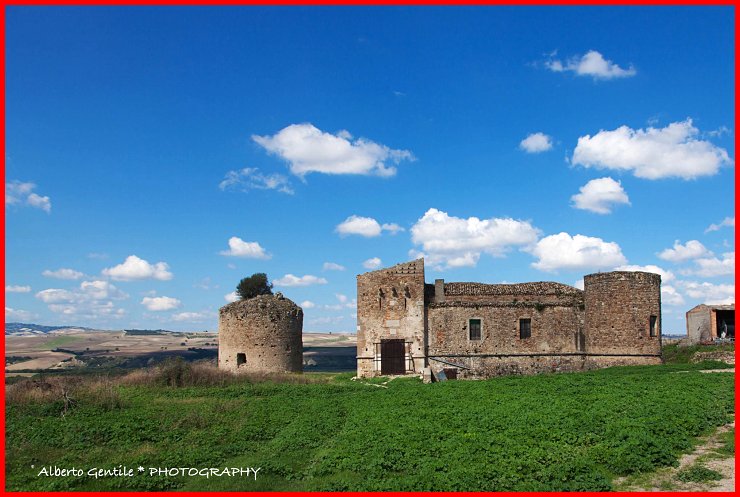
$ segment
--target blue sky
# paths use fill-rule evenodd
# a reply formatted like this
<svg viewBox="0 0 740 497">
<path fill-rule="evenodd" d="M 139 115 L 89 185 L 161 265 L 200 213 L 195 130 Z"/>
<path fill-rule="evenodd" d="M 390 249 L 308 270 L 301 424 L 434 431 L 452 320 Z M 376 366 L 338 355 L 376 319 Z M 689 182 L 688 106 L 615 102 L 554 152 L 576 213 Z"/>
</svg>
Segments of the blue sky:
<svg viewBox="0 0 740 497">
<path fill-rule="evenodd" d="M 700 302 L 734 302 L 734 41 L 732 8 L 564 7 L 388 8 L 218 8 L 8 7 L 6 17 L 6 320 L 112 328 L 217 329 L 217 312 L 242 276 L 265 271 L 281 292 L 305 307 L 304 331 L 355 331 L 355 275 L 373 268 L 426 256 L 428 280 L 493 282 L 556 281 L 577 286 L 584 274 L 621 268 L 660 271 L 663 275 L 663 332 L 685 333 L 684 312 Z"/>
</svg>

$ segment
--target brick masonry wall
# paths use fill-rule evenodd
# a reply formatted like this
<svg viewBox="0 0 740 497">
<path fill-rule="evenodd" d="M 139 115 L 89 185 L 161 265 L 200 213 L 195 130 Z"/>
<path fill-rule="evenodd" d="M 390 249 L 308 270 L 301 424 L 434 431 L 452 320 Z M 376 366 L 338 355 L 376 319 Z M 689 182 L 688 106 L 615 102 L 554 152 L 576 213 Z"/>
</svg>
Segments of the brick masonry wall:
<svg viewBox="0 0 740 497">
<path fill-rule="evenodd" d="M 521 302 L 504 306 L 499 305 L 470 304 L 466 305 L 447 302 L 443 304 L 430 304 L 428 312 L 428 352 L 429 356 L 459 354 L 526 354 L 549 353 L 578 353 L 578 334 L 583 328 L 584 313 L 577 304 L 573 306 L 557 305 L 540 305 Z M 481 319 L 481 340 L 470 340 L 469 320 Z M 531 337 L 520 339 L 520 319 L 531 319 Z"/>
<path fill-rule="evenodd" d="M 240 300 L 222 307 L 219 313 L 219 352 L 218 363 L 220 368 L 236 372 L 302 372 L 303 364 L 302 330 L 303 310 L 293 302 L 280 294 L 260 296 L 247 300 Z M 237 356 L 240 352 L 245 354 L 246 362 L 237 366 Z"/>
<path fill-rule="evenodd" d="M 588 353 L 599 354 L 630 354 L 661 355 L 661 314 L 660 275 L 646 272 L 617 272 L 591 274 L 584 277 L 586 348 Z M 650 337 L 650 315 L 657 318 L 657 336 Z"/>
<path fill-rule="evenodd" d="M 424 354 L 425 347 L 424 266 L 422 259 L 359 275 L 357 279 L 357 352 L 358 376 L 376 376 L 380 374 L 379 368 L 380 364 L 376 359 L 376 343 L 380 343 L 381 339 L 404 339 L 409 345 L 414 372 L 419 374 L 425 365 Z"/>
</svg>

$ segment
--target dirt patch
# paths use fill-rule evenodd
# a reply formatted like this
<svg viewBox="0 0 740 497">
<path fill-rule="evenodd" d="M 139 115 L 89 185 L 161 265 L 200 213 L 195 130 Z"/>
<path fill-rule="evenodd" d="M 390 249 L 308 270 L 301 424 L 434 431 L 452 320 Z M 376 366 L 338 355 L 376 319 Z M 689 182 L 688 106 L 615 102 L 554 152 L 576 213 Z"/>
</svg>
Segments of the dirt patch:
<svg viewBox="0 0 740 497">
<path fill-rule="evenodd" d="M 713 434 L 702 438 L 693 452 L 682 456 L 677 468 L 664 468 L 652 473 L 631 476 L 615 480 L 614 484 L 617 491 L 684 492 L 735 492 L 735 464 L 734 445 L 731 453 L 724 450 L 727 436 L 731 431 L 734 438 L 735 421 L 719 428 Z M 719 473 L 722 479 L 697 482 L 693 481 L 682 481 L 680 475 L 693 468 L 702 468 Z"/>
</svg>

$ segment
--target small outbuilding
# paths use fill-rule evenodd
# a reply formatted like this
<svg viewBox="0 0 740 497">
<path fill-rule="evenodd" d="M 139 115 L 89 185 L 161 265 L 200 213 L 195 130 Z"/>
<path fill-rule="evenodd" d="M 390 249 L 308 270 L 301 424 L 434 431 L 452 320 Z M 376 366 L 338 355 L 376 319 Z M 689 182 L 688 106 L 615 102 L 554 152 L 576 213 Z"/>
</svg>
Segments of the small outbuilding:
<svg viewBox="0 0 740 497">
<path fill-rule="evenodd" d="M 735 327 L 735 304 L 723 305 L 700 304 L 688 311 L 686 315 L 687 334 L 689 342 L 694 343 L 710 343 L 723 340 L 734 341 Z"/>
</svg>

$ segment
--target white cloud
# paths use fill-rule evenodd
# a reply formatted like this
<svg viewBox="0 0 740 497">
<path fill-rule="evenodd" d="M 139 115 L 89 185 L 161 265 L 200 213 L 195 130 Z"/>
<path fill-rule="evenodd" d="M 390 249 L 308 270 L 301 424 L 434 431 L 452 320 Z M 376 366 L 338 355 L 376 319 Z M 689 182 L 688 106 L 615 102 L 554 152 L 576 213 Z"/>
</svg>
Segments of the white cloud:
<svg viewBox="0 0 740 497">
<path fill-rule="evenodd" d="M 570 198 L 574 203 L 573 207 L 584 210 L 588 210 L 600 214 L 609 214 L 613 205 L 620 204 L 630 204 L 629 198 L 619 182 L 609 177 L 605 177 L 590 181 L 579 189 L 580 193 L 574 195 Z"/>
<path fill-rule="evenodd" d="M 5 288 L 5 292 L 8 293 L 28 293 L 31 291 L 31 287 L 27 285 L 23 286 L 17 285 L 6 285 Z"/>
<path fill-rule="evenodd" d="M 529 153 L 541 153 L 549 150 L 553 148 L 552 138 L 544 133 L 539 132 L 530 134 L 520 142 L 519 148 Z"/>
<path fill-rule="evenodd" d="M 705 230 L 705 234 L 706 233 L 719 230 L 723 227 L 735 227 L 735 217 L 725 217 L 723 221 L 718 224 L 712 224 Z"/>
<path fill-rule="evenodd" d="M 236 292 L 237 291 L 234 291 L 225 295 L 224 294 L 224 298 L 227 302 L 231 303 L 236 301 L 240 298 L 239 297 Z"/>
<path fill-rule="evenodd" d="M 398 164 L 404 160 L 414 160 L 412 153 L 407 150 L 395 150 L 362 138 L 354 140 L 347 131 L 341 131 L 335 135 L 321 131 L 310 123 L 289 125 L 272 136 L 261 136 L 253 135 L 252 139 L 268 151 L 289 162 L 291 172 L 300 177 L 313 172 L 328 174 L 353 174 L 391 176 L 396 175 L 396 168 L 388 163 Z"/>
<path fill-rule="evenodd" d="M 148 310 L 153 311 L 167 311 L 172 310 L 177 308 L 181 306 L 181 301 L 175 298 L 168 297 L 164 296 L 158 297 L 146 297 L 142 299 L 141 304 L 145 306 Z"/>
<path fill-rule="evenodd" d="M 526 249 L 539 259 L 536 263 L 532 263 L 532 267 L 544 271 L 555 271 L 559 269 L 574 270 L 593 270 L 609 268 L 625 264 L 627 262 L 618 244 L 614 242 L 606 242 L 600 238 L 586 236 L 578 234 L 573 236 L 564 232 L 542 238 L 531 248 Z"/>
<path fill-rule="evenodd" d="M 626 70 L 611 61 L 605 59 L 602 54 L 595 50 L 591 50 L 582 56 L 574 56 L 564 61 L 557 59 L 551 59 L 545 62 L 546 67 L 555 72 L 560 72 L 569 71 L 581 76 L 589 76 L 595 79 L 607 80 L 609 79 L 631 77 L 637 73 L 635 69 L 631 64 Z"/>
<path fill-rule="evenodd" d="M 343 266 L 339 264 L 331 262 L 325 262 L 323 265 L 323 270 L 326 271 L 343 271 L 347 269 Z"/>
<path fill-rule="evenodd" d="M 355 215 L 351 215 L 343 222 L 336 226 L 335 231 L 342 236 L 353 235 L 358 235 L 370 238 L 379 236 L 382 231 L 381 225 L 375 219 L 367 217 L 363 217 Z"/>
<path fill-rule="evenodd" d="M 17 180 L 13 180 L 13 181 L 5 183 L 5 201 L 6 205 L 15 205 L 23 202 L 23 201 L 32 191 L 37 186 L 33 183 L 29 182 L 21 182 Z"/>
<path fill-rule="evenodd" d="M 532 244 L 537 240 L 539 230 L 533 227 L 529 222 L 505 218 L 480 219 L 476 217 L 462 218 L 451 216 L 445 212 L 431 208 L 417 221 L 411 229 L 413 243 L 421 246 L 421 252 L 413 250 L 409 254 L 414 257 L 421 256 L 425 257 L 430 265 L 439 268 L 475 266 L 482 252 L 495 257 L 501 257 L 513 247 L 520 247 Z"/>
<path fill-rule="evenodd" d="M 310 309 L 315 307 L 317 305 L 313 302 L 308 300 L 306 300 L 300 303 L 300 307 L 304 309 Z"/>
<path fill-rule="evenodd" d="M 48 196 L 41 196 L 33 192 L 36 187 L 35 183 L 27 182 L 13 181 L 5 183 L 5 201 L 6 205 L 18 205 L 25 204 L 43 210 L 48 213 L 51 211 L 51 203 Z"/>
<path fill-rule="evenodd" d="M 598 168 L 632 172 L 637 177 L 651 179 L 674 177 L 689 179 L 716 174 L 722 165 L 730 165 L 734 163 L 725 150 L 707 141 L 696 139 L 700 131 L 693 126 L 691 118 L 684 121 L 672 123 L 664 128 L 632 129 L 624 125 L 612 131 L 601 130 L 594 136 L 586 135 L 579 138 L 571 160 L 572 164 Z"/>
<path fill-rule="evenodd" d="M 714 284 L 706 282 L 683 281 L 677 282 L 689 297 L 700 300 L 704 303 L 709 304 L 727 304 L 734 303 L 735 293 L 735 289 L 734 284 Z"/>
<path fill-rule="evenodd" d="M 585 279 L 581 278 L 577 280 L 576 280 L 573 285 L 576 288 L 581 289 L 579 290 L 584 290 L 584 284 L 585 286 L 584 280 Z"/>
<path fill-rule="evenodd" d="M 671 281 L 675 279 L 675 274 L 656 265 L 622 265 L 614 268 L 615 271 L 640 271 L 658 274 L 661 276 L 661 283 L 666 283 Z"/>
<path fill-rule="evenodd" d="M 182 312 L 173 315 L 172 319 L 179 322 L 186 321 L 190 321 L 195 322 L 202 321 L 211 317 L 212 317 L 209 313 L 203 312 Z"/>
<path fill-rule="evenodd" d="M 96 280 L 94 281 L 85 281 L 81 282 L 80 287 L 81 292 L 90 298 L 95 300 L 110 299 L 119 300 L 128 298 L 127 294 L 121 291 L 108 281 Z"/>
<path fill-rule="evenodd" d="M 382 226 L 383 231 L 387 231 L 392 235 L 394 235 L 398 233 L 398 232 L 405 231 L 405 229 L 397 224 L 395 223 L 384 223 Z"/>
<path fill-rule="evenodd" d="M 45 212 L 50 213 L 51 209 L 51 204 L 49 196 L 40 196 L 35 193 L 31 193 L 26 199 L 26 203 L 31 206 L 38 208 L 45 211 Z"/>
<path fill-rule="evenodd" d="M 276 190 L 282 193 L 291 194 L 295 193 L 287 177 L 277 173 L 267 174 L 267 175 L 260 173 L 258 168 L 244 168 L 240 170 L 232 170 L 227 172 L 224 178 L 219 184 L 220 190 L 237 190 L 245 192 L 252 189 L 267 190 Z"/>
<path fill-rule="evenodd" d="M 721 260 L 716 257 L 706 258 L 699 258 L 694 261 L 698 269 L 690 270 L 686 270 L 682 271 L 682 274 L 693 274 L 706 277 L 727 276 L 731 276 L 735 274 L 735 252 L 734 251 L 721 254 L 723 257 Z"/>
<path fill-rule="evenodd" d="M 76 297 L 75 293 L 68 290 L 60 289 L 46 289 L 36 293 L 35 297 L 45 303 L 49 304 L 54 303 L 65 302 L 69 302 L 74 301 Z"/>
<path fill-rule="evenodd" d="M 272 282 L 277 286 L 288 287 L 300 287 L 328 283 L 326 279 L 310 275 L 306 275 L 299 277 L 292 274 L 287 274 L 280 278 L 276 279 Z"/>
<path fill-rule="evenodd" d="M 378 221 L 373 218 L 352 215 L 336 226 L 335 230 L 341 236 L 356 235 L 363 236 L 368 238 L 380 236 L 383 231 L 386 231 L 393 235 L 406 230 L 395 223 L 385 223 L 381 225 Z"/>
<path fill-rule="evenodd" d="M 691 240 L 682 246 L 679 239 L 674 242 L 673 248 L 668 248 L 657 254 L 658 257 L 664 260 L 675 262 L 681 262 L 706 256 L 710 256 L 713 254 L 702 244 L 696 240 Z"/>
<path fill-rule="evenodd" d="M 378 268 L 382 265 L 382 261 L 381 259 L 377 257 L 373 257 L 364 261 L 362 264 L 364 268 L 369 269 L 374 269 Z"/>
<path fill-rule="evenodd" d="M 124 310 L 116 307 L 112 301 L 125 299 L 129 296 L 118 289 L 107 280 L 82 281 L 79 287 L 71 290 L 59 289 L 46 289 L 35 294 L 36 298 L 47 304 L 52 312 L 80 318 L 118 318 L 126 314 Z"/>
<path fill-rule="evenodd" d="M 85 275 L 78 271 L 72 269 L 66 268 L 61 268 L 55 271 L 47 270 L 42 271 L 42 275 L 46 277 L 53 278 L 68 280 L 77 280 L 83 277 Z"/>
<path fill-rule="evenodd" d="M 678 293 L 676 289 L 672 286 L 668 285 L 661 285 L 661 298 L 662 304 L 672 306 L 681 306 L 685 304 L 685 301 L 682 295 Z"/>
<path fill-rule="evenodd" d="M 336 293 L 335 296 L 339 302 L 343 304 L 347 302 L 348 301 L 348 297 L 345 295 L 344 294 Z"/>
<path fill-rule="evenodd" d="M 100 260 L 109 258 L 108 257 L 108 255 L 109 254 L 92 252 L 87 254 L 87 257 L 91 259 L 100 259 Z"/>
<path fill-rule="evenodd" d="M 265 252 L 265 249 L 257 242 L 246 242 L 239 237 L 233 236 L 228 240 L 229 250 L 221 251 L 220 254 L 226 256 L 261 259 L 265 260 L 269 259 L 273 256 Z"/>
<path fill-rule="evenodd" d="M 149 262 L 134 255 L 129 255 L 122 264 L 109 268 L 103 269 L 102 274 L 116 281 L 127 281 L 148 279 L 165 280 L 169 280 L 173 277 L 172 273 L 168 271 L 169 267 L 167 263 L 163 262 L 158 262 L 154 264 L 150 264 Z"/>
<path fill-rule="evenodd" d="M 5 309 L 5 318 L 6 322 L 15 321 L 27 322 L 32 320 L 37 317 L 34 313 L 27 311 L 18 309 L 14 309 L 6 306 Z"/>
</svg>

